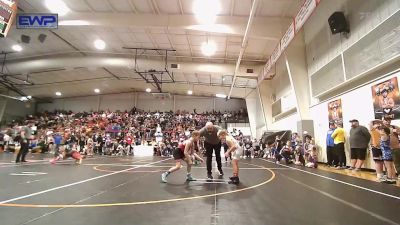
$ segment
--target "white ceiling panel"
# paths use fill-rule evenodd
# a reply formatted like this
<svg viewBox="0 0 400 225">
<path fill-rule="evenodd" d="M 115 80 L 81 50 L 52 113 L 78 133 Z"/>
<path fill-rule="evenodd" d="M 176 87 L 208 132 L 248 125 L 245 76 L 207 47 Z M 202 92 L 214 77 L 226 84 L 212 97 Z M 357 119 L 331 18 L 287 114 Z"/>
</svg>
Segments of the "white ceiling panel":
<svg viewBox="0 0 400 225">
<path fill-rule="evenodd" d="M 172 39 L 171 41 L 172 41 L 174 45 L 188 45 L 188 43 L 187 36 L 185 35 L 170 35 Z"/>
<path fill-rule="evenodd" d="M 239 1 L 235 1 L 234 15 L 244 16 L 248 16 L 250 13 L 251 5 L 252 1 L 250 0 L 237 0 Z"/>
<path fill-rule="evenodd" d="M 90 9 L 94 11 L 95 12 L 112 12 L 113 10 L 113 9 L 110 4 L 107 0 L 83 0 L 88 3 Z"/>
<path fill-rule="evenodd" d="M 211 63 L 217 65 L 235 65 L 242 44 L 243 34 L 216 33 L 201 31 L 186 27 L 189 23 L 197 24 L 196 20 L 192 16 L 192 8 L 193 0 L 65 0 L 71 11 L 68 15 L 68 19 L 83 18 L 100 15 L 109 18 L 112 24 L 91 26 L 60 26 L 58 30 L 53 30 L 57 36 L 46 30 L 12 30 L 7 38 L 0 40 L 0 51 L 10 51 L 12 45 L 20 42 L 21 34 L 29 35 L 32 41 L 28 44 L 22 44 L 23 52 L 8 55 L 10 59 L 23 57 L 28 61 L 30 56 L 49 57 L 45 55 L 51 54 L 57 57 L 62 53 L 78 50 L 95 52 L 100 55 L 106 55 L 110 57 L 119 57 L 121 53 L 133 54 L 132 50 L 123 50 L 121 47 L 157 48 L 178 50 L 169 56 L 169 60 L 181 63 L 190 62 L 194 64 L 201 63 Z M 93 70 L 76 71 L 63 71 L 33 75 L 32 78 L 39 83 L 44 82 L 63 82 L 51 87 L 51 91 L 61 88 L 66 92 L 63 96 L 92 94 L 93 86 L 102 87 L 105 91 L 114 92 L 131 90 L 135 88 L 143 89 L 144 83 L 130 79 L 133 78 L 141 78 L 131 70 L 123 68 L 108 68 L 112 73 L 130 80 L 123 80 L 119 81 L 104 71 Z M 266 38 L 250 36 L 242 62 L 243 66 L 250 65 L 261 66 L 273 51 L 277 43 Z M 260 0 L 256 17 L 263 17 L 268 16 L 279 17 L 293 16 L 304 0 Z M 222 6 L 220 14 L 228 17 L 233 16 L 233 22 L 248 18 L 252 0 L 219 0 Z M 169 21 L 167 26 L 162 23 L 136 20 L 132 20 L 132 24 L 124 24 L 124 17 L 134 18 L 139 14 L 142 18 L 149 15 L 149 20 L 159 14 L 179 17 L 182 13 L 180 3 L 181 1 L 185 21 Z M 195 75 L 198 71 L 188 72 L 184 74 L 176 71 L 176 79 L 181 81 L 210 83 L 210 74 L 201 74 Z M 20 7 L 26 12 L 49 12 L 44 6 L 43 0 L 20 0 Z M 201 45 L 208 40 L 215 42 L 217 46 L 217 51 L 213 56 L 205 57 L 201 50 Z M 248 88 L 254 88 L 258 83 L 253 79 L 239 78 L 237 85 L 243 86 L 247 84 Z M 223 81 L 221 75 L 212 75 L 211 84 L 231 84 L 230 78 Z M 107 45 L 104 51 L 96 50 L 93 43 L 94 39 L 103 39 Z M 206 93 L 214 93 L 222 87 L 208 87 L 203 85 L 196 87 Z M 40 87 L 22 87 L 39 95 L 46 95 L 47 87 L 40 91 Z M 48 36 L 44 43 L 40 43 L 37 38 L 40 33 L 44 33 Z M 176 90 L 183 91 L 187 90 L 188 84 L 182 85 L 176 84 Z M 159 57 L 146 56 L 141 59 L 162 59 Z M 102 76 L 108 76 L 110 79 L 95 80 Z M 89 81 L 77 82 L 81 79 L 89 79 Z M 172 92 L 174 85 L 169 85 Z M 70 81 L 76 82 L 71 85 Z M 237 93 L 245 93 L 241 91 Z"/>
<path fill-rule="evenodd" d="M 153 13 L 153 10 L 150 5 L 150 2 L 146 0 L 131 0 L 138 11 L 139 12 L 144 14 L 149 13 Z"/>
<path fill-rule="evenodd" d="M 170 44 L 170 42 L 167 35 L 165 34 L 151 34 L 151 35 L 154 41 L 155 40 L 157 43 L 162 44 Z"/>
<path fill-rule="evenodd" d="M 146 43 L 147 42 L 151 42 L 151 41 L 149 37 L 146 33 L 137 33 L 136 32 L 135 37 L 138 42 Z"/>
<path fill-rule="evenodd" d="M 133 12 L 131 3 L 128 2 L 131 0 L 108 0 L 113 10 L 120 12 L 131 13 Z"/>
<path fill-rule="evenodd" d="M 182 13 L 180 12 L 178 0 L 155 0 L 155 1 L 158 6 L 160 10 L 160 13 L 165 14 L 178 14 Z"/>
</svg>

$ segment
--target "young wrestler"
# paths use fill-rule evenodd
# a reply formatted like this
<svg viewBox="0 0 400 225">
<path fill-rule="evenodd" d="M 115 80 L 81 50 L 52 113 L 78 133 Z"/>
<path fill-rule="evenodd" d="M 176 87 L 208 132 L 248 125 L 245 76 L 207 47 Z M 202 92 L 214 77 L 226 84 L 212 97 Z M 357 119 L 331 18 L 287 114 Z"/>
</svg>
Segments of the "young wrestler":
<svg viewBox="0 0 400 225">
<path fill-rule="evenodd" d="M 237 141 L 231 136 L 229 136 L 226 130 L 219 130 L 217 136 L 218 134 L 219 139 L 224 140 L 225 140 L 226 143 L 228 147 L 228 149 L 225 154 L 226 158 L 227 156 L 228 158 L 231 153 L 232 160 L 233 176 L 229 179 L 232 180 L 228 183 L 234 184 L 238 184 L 239 182 L 239 170 L 238 161 L 242 155 L 243 154 L 243 150 L 239 145 Z"/>
<path fill-rule="evenodd" d="M 59 155 L 54 158 L 51 160 L 50 161 L 51 164 L 55 164 L 56 162 L 57 161 L 69 158 L 70 157 L 74 159 L 75 159 L 75 163 L 80 164 L 82 163 L 82 160 L 83 158 L 77 149 L 77 147 L 78 146 L 74 145 L 69 149 L 65 149 L 66 148 L 70 148 L 66 145 L 64 149 L 61 150 L 60 149 Z"/>
<path fill-rule="evenodd" d="M 202 162 L 204 162 L 204 161 L 201 157 L 196 154 L 196 149 L 198 149 L 199 148 L 198 143 L 200 136 L 200 135 L 199 131 L 193 131 L 190 139 L 189 139 L 182 143 L 176 148 L 173 151 L 173 156 L 176 162 L 176 165 L 171 168 L 166 172 L 165 172 L 161 175 L 161 179 L 163 183 L 167 183 L 167 177 L 172 173 L 178 170 L 182 167 L 181 160 L 185 161 L 187 165 L 187 177 L 186 181 L 195 181 L 191 174 L 191 169 L 193 162 L 193 156 L 196 160 L 196 158 Z"/>
</svg>

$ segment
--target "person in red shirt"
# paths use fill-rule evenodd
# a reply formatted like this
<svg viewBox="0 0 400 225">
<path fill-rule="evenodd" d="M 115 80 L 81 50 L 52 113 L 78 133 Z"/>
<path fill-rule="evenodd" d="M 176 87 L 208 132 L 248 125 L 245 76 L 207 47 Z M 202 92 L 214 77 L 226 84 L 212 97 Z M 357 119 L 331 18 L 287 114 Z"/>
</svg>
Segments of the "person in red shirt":
<svg viewBox="0 0 400 225">
<path fill-rule="evenodd" d="M 133 154 L 132 147 L 132 142 L 133 140 L 130 134 L 128 134 L 125 140 L 126 142 L 126 146 L 124 147 L 128 147 L 128 150 L 127 155 L 132 154 Z"/>
<path fill-rule="evenodd" d="M 167 183 L 167 177 L 172 173 L 178 170 L 183 167 L 182 166 L 181 161 L 185 161 L 187 165 L 187 177 L 186 181 L 195 181 L 191 174 L 191 168 L 194 162 L 193 161 L 194 159 L 198 159 L 202 162 L 205 162 L 204 161 L 201 157 L 196 154 L 196 150 L 200 149 L 199 148 L 198 143 L 200 138 L 200 134 L 199 131 L 193 131 L 190 139 L 186 140 L 185 142 L 181 142 L 178 146 L 178 148 L 173 149 L 173 156 L 176 162 L 176 165 L 172 167 L 166 172 L 165 172 L 161 175 L 161 179 L 163 183 Z"/>
</svg>

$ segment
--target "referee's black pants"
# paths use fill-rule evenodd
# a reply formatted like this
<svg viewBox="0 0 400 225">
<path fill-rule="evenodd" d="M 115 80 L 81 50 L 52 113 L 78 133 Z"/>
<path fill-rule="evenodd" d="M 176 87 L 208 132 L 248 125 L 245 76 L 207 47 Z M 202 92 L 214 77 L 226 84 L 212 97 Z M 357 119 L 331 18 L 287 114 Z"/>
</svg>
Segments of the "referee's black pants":
<svg viewBox="0 0 400 225">
<path fill-rule="evenodd" d="M 207 174 L 210 175 L 212 174 L 212 158 L 213 150 L 215 150 L 215 153 L 218 169 L 221 173 L 222 171 L 222 165 L 220 152 L 221 150 L 221 142 L 220 142 L 217 144 L 212 144 L 205 142 L 204 141 L 204 146 L 206 150 L 206 154 L 207 160 L 206 159 Z"/>
</svg>

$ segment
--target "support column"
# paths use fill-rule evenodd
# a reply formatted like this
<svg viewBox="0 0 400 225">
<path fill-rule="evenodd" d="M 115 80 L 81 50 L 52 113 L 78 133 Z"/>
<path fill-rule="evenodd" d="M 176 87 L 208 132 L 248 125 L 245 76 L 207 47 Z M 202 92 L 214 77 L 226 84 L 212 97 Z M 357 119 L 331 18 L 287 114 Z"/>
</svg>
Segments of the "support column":
<svg viewBox="0 0 400 225">
<path fill-rule="evenodd" d="M 217 98 L 213 97 L 213 111 L 215 111 L 216 107 L 216 99 Z"/>
<path fill-rule="evenodd" d="M 296 98 L 296 106 L 300 119 L 298 122 L 297 127 L 299 133 L 306 131 L 313 136 L 313 123 L 311 119 L 310 106 L 310 92 L 309 79 L 307 67 L 306 56 L 306 49 L 303 32 L 295 36 L 295 38 L 287 49 L 284 55 L 284 59 L 288 73 L 290 81 L 291 86 Z"/>
<path fill-rule="evenodd" d="M 101 95 L 98 95 L 98 100 L 97 104 L 98 102 L 97 107 L 97 112 L 101 111 L 100 110 L 101 100 Z"/>
<path fill-rule="evenodd" d="M 175 114 L 176 110 L 176 95 L 173 95 L 173 111 Z"/>
<path fill-rule="evenodd" d="M 249 124 L 251 132 L 251 136 L 254 138 L 260 138 L 261 136 L 262 135 L 257 133 L 257 128 L 263 126 L 265 127 L 265 123 L 261 124 L 260 123 L 260 117 L 264 118 L 264 115 L 260 116 L 260 104 L 261 104 L 259 96 L 258 90 L 254 90 L 252 93 L 247 96 L 245 100 L 249 119 Z M 261 121 L 265 121 L 263 118 Z"/>
<path fill-rule="evenodd" d="M 303 38 L 303 33 L 297 35 L 289 47 L 284 54 L 284 58 L 290 81 L 292 89 L 296 97 L 296 106 L 301 120 L 306 120 L 311 119 L 309 107 L 310 103 L 309 79 L 308 75 L 306 59 L 306 53 L 305 44 Z"/>
<path fill-rule="evenodd" d="M 135 92 L 134 95 L 134 107 L 137 108 L 138 100 L 138 92 Z"/>
<path fill-rule="evenodd" d="M 271 97 L 274 93 L 273 94 L 273 90 L 271 87 L 271 82 L 267 80 L 263 80 L 260 84 L 258 88 L 260 103 L 261 101 L 261 107 L 262 111 L 258 113 L 262 113 L 264 115 L 264 119 L 267 130 L 271 126 L 273 122 L 272 111 L 272 104 L 273 102 Z"/>
</svg>

